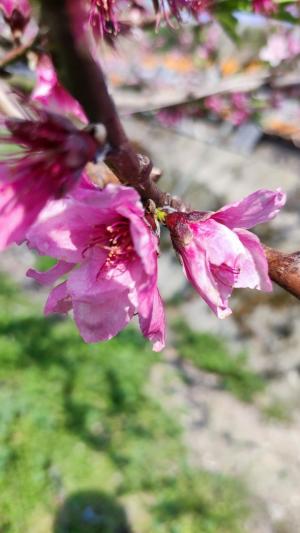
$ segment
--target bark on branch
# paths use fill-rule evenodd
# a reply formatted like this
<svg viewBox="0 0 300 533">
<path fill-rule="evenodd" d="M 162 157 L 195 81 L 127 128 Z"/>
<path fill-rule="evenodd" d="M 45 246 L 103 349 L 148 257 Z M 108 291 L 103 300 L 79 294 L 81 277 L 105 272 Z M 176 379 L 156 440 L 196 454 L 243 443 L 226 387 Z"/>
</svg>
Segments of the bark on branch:
<svg viewBox="0 0 300 533">
<path fill-rule="evenodd" d="M 269 274 L 272 280 L 295 296 L 300 300 L 300 252 L 297 252 L 289 254 L 283 253 L 266 246 L 264 248 L 268 262 L 269 270 Z"/>
<path fill-rule="evenodd" d="M 160 191 L 151 178 L 152 163 L 147 157 L 137 153 L 130 142 L 121 123 L 117 110 L 108 90 L 104 75 L 100 66 L 91 55 L 87 36 L 82 35 L 80 39 L 74 37 L 74 29 L 71 10 L 80 21 L 81 0 L 42 0 L 43 18 L 50 30 L 49 39 L 53 59 L 63 84 L 81 104 L 90 122 L 95 123 L 103 123 L 107 131 L 107 139 L 111 148 L 105 161 L 121 182 L 133 186 L 145 201 L 152 199 L 159 208 L 169 204 L 178 209 L 184 209 L 184 203 L 180 200 L 172 198 L 170 194 Z M 295 296 L 300 299 L 300 252 L 288 255 L 265 246 L 271 279 Z"/>
</svg>

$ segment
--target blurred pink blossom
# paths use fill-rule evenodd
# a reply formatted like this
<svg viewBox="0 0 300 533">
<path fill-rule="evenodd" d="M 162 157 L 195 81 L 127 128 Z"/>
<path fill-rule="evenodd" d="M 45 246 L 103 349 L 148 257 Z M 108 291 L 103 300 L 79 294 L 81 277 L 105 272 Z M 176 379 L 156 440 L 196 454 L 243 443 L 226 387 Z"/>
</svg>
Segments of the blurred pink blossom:
<svg viewBox="0 0 300 533">
<path fill-rule="evenodd" d="M 119 30 L 119 25 L 116 10 L 117 4 L 117 0 L 89 0 L 89 21 L 91 25 L 94 34 L 96 38 L 103 38 L 107 34 L 117 34 Z"/>
<path fill-rule="evenodd" d="M 222 95 L 214 95 L 210 96 L 205 99 L 205 107 L 220 117 L 232 123 L 233 125 L 238 126 L 248 121 L 252 114 L 251 103 L 250 99 L 248 94 L 239 92 L 235 92 L 237 93 L 232 93 L 226 96 Z"/>
<path fill-rule="evenodd" d="M 266 46 L 261 49 L 260 54 L 260 58 L 265 61 L 269 62 L 272 66 L 276 67 L 284 60 L 294 57 L 300 53 L 300 42 L 299 35 L 292 32 L 282 33 L 276 33 L 272 35 L 268 38 Z"/>
<path fill-rule="evenodd" d="M 18 32 L 23 32 L 25 28 L 29 21 L 31 14 L 31 8 L 30 3 L 26 0 L 0 0 L 0 10 L 2 10 L 5 21 L 8 23 L 13 33 Z"/>
<path fill-rule="evenodd" d="M 248 287 L 271 292 L 272 286 L 268 273 L 268 266 L 264 251 L 257 236 L 247 230 L 255 225 L 272 219 L 278 212 L 285 202 L 285 194 L 279 189 L 275 192 L 269 190 L 261 189 L 243 199 L 239 202 L 226 206 L 216 212 L 209 213 L 196 211 L 189 213 L 178 212 L 166 215 L 166 224 L 169 229 L 174 247 L 180 257 L 185 275 L 200 295 L 219 318 L 225 318 L 231 313 L 228 301 L 234 287 Z"/>
<path fill-rule="evenodd" d="M 238 126 L 248 121 L 252 113 L 249 97 L 246 93 L 237 92 L 231 94 L 231 105 L 232 103 L 230 114 L 229 112 L 228 120 L 234 124 L 234 125 Z"/>
<path fill-rule="evenodd" d="M 43 111 L 38 111 L 36 120 L 5 119 L 2 124 L 7 130 L 1 136 L 0 140 L 5 143 L 19 145 L 20 150 L 14 154 L 8 156 L 0 161 L 0 251 L 14 242 L 19 242 L 23 240 L 28 229 L 33 223 L 41 210 L 50 199 L 60 197 L 74 186 L 82 174 L 86 163 L 95 158 L 98 146 L 92 135 L 84 131 L 79 130 L 67 119 L 60 116 Z"/>
<path fill-rule="evenodd" d="M 272 0 L 252 0 L 252 7 L 254 12 L 269 15 L 277 11 L 277 7 L 276 3 Z"/>
<path fill-rule="evenodd" d="M 36 74 L 37 78 L 35 87 L 31 95 L 31 99 L 39 102 L 46 108 L 52 112 L 67 115 L 71 115 L 78 118 L 83 123 L 87 123 L 87 118 L 81 106 L 59 82 L 53 65 L 50 57 L 45 54 L 39 58 L 36 70 Z"/>
<path fill-rule="evenodd" d="M 205 107 L 211 111 L 218 115 L 221 114 L 224 108 L 224 99 L 222 96 L 218 95 L 211 95 L 205 99 Z"/>
</svg>

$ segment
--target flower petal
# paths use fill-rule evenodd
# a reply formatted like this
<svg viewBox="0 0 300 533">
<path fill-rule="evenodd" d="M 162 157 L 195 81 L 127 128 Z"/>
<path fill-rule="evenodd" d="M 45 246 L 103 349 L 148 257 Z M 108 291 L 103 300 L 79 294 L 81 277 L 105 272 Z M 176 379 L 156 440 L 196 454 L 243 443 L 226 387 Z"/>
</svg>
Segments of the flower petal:
<svg viewBox="0 0 300 533">
<path fill-rule="evenodd" d="M 53 288 L 50 293 L 47 300 L 44 311 L 46 316 L 53 313 L 61 313 L 65 314 L 72 309 L 72 302 L 70 297 L 67 291 L 67 285 L 66 281 Z"/>
<path fill-rule="evenodd" d="M 216 314 L 220 318 L 225 318 L 231 314 L 231 309 L 229 308 L 227 298 L 223 299 L 221 294 L 220 294 L 218 285 L 210 268 L 210 265 L 204 248 L 201 249 L 200 245 L 196 246 L 193 242 L 181 250 L 181 255 L 184 271 L 187 278 L 191 283 L 203 299 Z"/>
<path fill-rule="evenodd" d="M 30 229 L 27 234 L 27 238 L 30 246 L 36 249 L 43 255 L 47 255 L 68 262 L 78 262 L 83 260 L 83 253 L 88 243 L 92 228 L 98 221 L 97 213 L 92 209 L 78 201 L 69 198 L 67 199 L 54 201 L 49 203 L 41 213 L 36 223 Z"/>
<path fill-rule="evenodd" d="M 230 228 L 250 228 L 258 224 L 269 221 L 276 216 L 278 212 L 284 205 L 286 201 L 286 194 L 280 189 L 273 191 L 265 189 L 260 189 L 238 202 L 225 206 L 218 211 L 212 214 L 211 218 L 225 225 Z"/>
<path fill-rule="evenodd" d="M 107 276 L 101 277 L 101 267 L 103 263 L 103 258 L 100 254 L 101 250 L 94 250 L 88 261 L 81 265 L 78 269 L 73 271 L 70 275 L 67 283 L 68 291 L 72 298 L 74 313 L 74 319 L 83 338 L 86 342 L 96 342 L 110 339 L 118 333 L 128 324 L 137 308 L 137 300 L 133 282 L 130 275 L 129 271 L 125 271 L 114 277 Z"/>
<path fill-rule="evenodd" d="M 165 346 L 166 330 L 166 324 L 163 303 L 160 296 L 159 292 L 156 287 L 153 295 L 152 306 L 148 306 L 148 315 L 145 317 L 139 315 L 139 321 L 142 333 L 147 338 L 153 343 L 153 350 L 157 352 L 162 350 Z"/>
<path fill-rule="evenodd" d="M 245 287 L 254 288 L 268 292 L 272 291 L 272 283 L 268 274 L 268 265 L 264 250 L 257 236 L 246 230 L 240 229 L 235 231 L 248 253 L 241 257 L 239 263 L 240 269 L 240 273 L 237 281 L 234 287 Z"/>
<path fill-rule="evenodd" d="M 47 271 L 43 272 L 40 272 L 34 269 L 29 269 L 26 274 L 28 278 L 29 277 L 34 279 L 38 282 L 44 285 L 49 285 L 54 283 L 57 279 L 70 271 L 75 265 L 74 263 L 70 263 L 63 261 L 58 261 L 54 266 Z"/>
<path fill-rule="evenodd" d="M 35 220 L 41 210 L 44 206 L 46 201 L 38 192 L 34 190 L 24 194 L 18 190 L 18 184 L 14 185 L 0 183 L 0 251 L 4 250 L 5 248 L 13 243 L 21 243 L 25 238 L 27 231 Z"/>
</svg>

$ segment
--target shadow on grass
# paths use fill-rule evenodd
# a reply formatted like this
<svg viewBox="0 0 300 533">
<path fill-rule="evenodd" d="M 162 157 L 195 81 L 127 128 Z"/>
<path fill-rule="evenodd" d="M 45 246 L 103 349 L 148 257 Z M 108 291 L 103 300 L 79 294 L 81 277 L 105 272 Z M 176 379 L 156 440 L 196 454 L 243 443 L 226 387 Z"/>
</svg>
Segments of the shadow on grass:
<svg viewBox="0 0 300 533">
<path fill-rule="evenodd" d="M 68 497 L 56 515 L 52 533 L 131 533 L 131 529 L 129 525 L 125 511 L 115 498 L 103 492 L 91 490 L 77 492 Z"/>
</svg>

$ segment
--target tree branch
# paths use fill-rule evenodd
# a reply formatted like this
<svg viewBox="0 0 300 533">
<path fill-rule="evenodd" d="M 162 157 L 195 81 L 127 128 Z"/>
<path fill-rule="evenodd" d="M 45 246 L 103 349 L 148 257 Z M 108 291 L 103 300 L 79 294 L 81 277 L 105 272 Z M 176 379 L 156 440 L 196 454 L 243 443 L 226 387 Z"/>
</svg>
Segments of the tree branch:
<svg viewBox="0 0 300 533">
<path fill-rule="evenodd" d="M 107 139 L 111 148 L 106 158 L 105 162 L 123 184 L 131 185 L 139 192 L 143 200 L 153 200 L 158 207 L 170 205 L 179 210 L 185 210 L 184 203 L 159 190 L 151 178 L 152 164 L 148 157 L 139 154 L 135 151 L 128 138 L 122 125 L 114 103 L 108 91 L 104 75 L 100 66 L 91 55 L 87 36 L 83 33 L 79 39 L 74 37 L 74 20 L 83 20 L 84 16 L 81 12 L 81 0 L 42 0 L 43 17 L 50 29 L 50 40 L 53 59 L 63 84 L 80 103 L 92 123 L 103 123 L 107 131 Z M 300 299 L 300 252 L 290 255 L 265 247 L 269 268 L 270 277 L 285 289 Z"/>
<path fill-rule="evenodd" d="M 76 0 L 42 0 L 43 12 L 43 17 L 50 29 L 50 37 L 53 59 L 63 84 L 80 103 L 92 123 L 103 123 L 107 131 L 107 140 L 111 148 L 107 155 L 105 162 L 116 175 L 122 183 L 134 186 L 144 200 L 152 198 L 157 206 L 171 205 L 179 209 L 182 204 L 174 199 L 170 195 L 160 191 L 151 178 L 152 164 L 149 158 L 141 154 L 136 153 L 129 140 L 121 123 L 114 103 L 108 91 L 104 75 L 100 66 L 91 55 L 88 39 L 85 35 L 81 35 L 79 40 L 73 37 L 72 10 L 77 18 L 81 16 L 81 3 Z"/>
<path fill-rule="evenodd" d="M 266 246 L 264 248 L 268 262 L 269 270 L 269 274 L 272 280 L 299 299 L 300 299 L 300 252 L 290 253 L 292 254 L 286 254 Z"/>
</svg>

